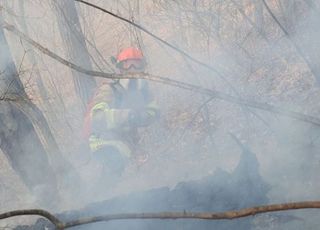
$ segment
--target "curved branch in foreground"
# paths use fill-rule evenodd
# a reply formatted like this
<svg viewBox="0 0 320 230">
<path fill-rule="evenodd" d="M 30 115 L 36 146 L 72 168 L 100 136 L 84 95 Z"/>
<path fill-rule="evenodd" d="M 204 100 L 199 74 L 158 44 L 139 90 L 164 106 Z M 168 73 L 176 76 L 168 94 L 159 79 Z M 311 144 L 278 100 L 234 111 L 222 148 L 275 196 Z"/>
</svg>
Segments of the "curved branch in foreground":
<svg viewBox="0 0 320 230">
<path fill-rule="evenodd" d="M 77 71 L 85 74 L 90 76 L 106 78 L 111 79 L 144 79 L 168 85 L 172 86 L 186 90 L 195 92 L 217 98 L 218 99 L 230 102 L 235 104 L 248 106 L 254 108 L 278 114 L 298 120 L 318 126 L 320 126 L 320 119 L 316 117 L 297 112 L 291 111 L 284 108 L 277 107 L 269 104 L 254 101 L 237 97 L 218 91 L 201 87 L 199 86 L 184 82 L 179 81 L 164 77 L 153 75 L 148 73 L 128 74 L 124 74 L 108 73 L 88 70 L 77 65 L 64 59 L 38 43 L 15 28 L 14 26 L 4 22 L 2 26 L 7 30 L 12 32 L 27 42 L 46 55 L 56 60 L 62 64 L 67 66 Z"/>
<path fill-rule="evenodd" d="M 208 220 L 235 219 L 244 217 L 251 216 L 258 214 L 270 212 L 283 211 L 299 209 L 320 209 L 320 201 L 308 201 L 306 202 L 298 202 L 292 203 L 276 204 L 247 208 L 234 211 L 218 212 L 196 212 L 173 212 L 151 213 L 139 213 L 117 214 L 113 214 L 88 218 L 85 218 L 65 223 L 64 228 L 74 227 L 74 226 L 87 224 L 97 222 L 114 220 L 127 219 L 203 219 Z"/>
<path fill-rule="evenodd" d="M 4 213 L 0 214 L 0 220 L 3 219 L 9 218 L 11 217 L 29 215 L 35 215 L 44 217 L 50 221 L 52 223 L 59 229 L 60 228 L 64 225 L 59 219 L 52 214 L 47 211 L 40 209 L 29 209 L 25 210 L 17 210 Z"/>
<path fill-rule="evenodd" d="M 277 204 L 259 206 L 237 210 L 228 211 L 224 212 L 171 212 L 149 213 L 135 213 L 111 214 L 92 217 L 87 217 L 64 223 L 50 213 L 44 210 L 37 209 L 25 210 L 18 210 L 0 214 L 0 219 L 3 219 L 15 216 L 28 215 L 37 215 L 45 217 L 49 220 L 55 225 L 57 229 L 64 229 L 86 224 L 98 222 L 115 220 L 134 219 L 203 219 L 208 220 L 235 219 L 254 215 L 263 213 L 280 211 L 284 211 L 300 209 L 320 209 L 320 201 L 306 201 L 304 202 L 300 202 Z"/>
</svg>

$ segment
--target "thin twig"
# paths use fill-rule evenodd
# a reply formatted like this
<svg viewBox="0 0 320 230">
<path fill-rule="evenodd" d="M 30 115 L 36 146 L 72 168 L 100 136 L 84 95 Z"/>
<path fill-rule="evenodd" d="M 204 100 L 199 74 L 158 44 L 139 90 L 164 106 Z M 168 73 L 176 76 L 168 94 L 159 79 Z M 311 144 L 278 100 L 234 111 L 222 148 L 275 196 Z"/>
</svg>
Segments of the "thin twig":
<svg viewBox="0 0 320 230">
<path fill-rule="evenodd" d="M 220 72 L 213 67 L 195 58 L 186 52 L 163 39 L 151 32 L 149 30 L 142 26 L 128 19 L 118 15 L 114 13 L 96 5 L 83 0 L 74 0 L 76 1 L 94 8 L 99 10 L 112 16 L 118 19 L 126 22 L 130 24 L 144 32 L 152 37 L 157 40 L 174 50 L 182 55 L 195 63 L 212 71 L 213 72 L 223 80 L 230 86 L 232 86 L 231 85 Z"/>
<path fill-rule="evenodd" d="M 156 155 L 160 155 L 177 146 L 181 141 L 184 137 L 187 131 L 191 128 L 193 123 L 196 119 L 204 107 L 208 105 L 208 103 L 212 101 L 212 100 L 216 98 L 213 96 L 209 98 L 199 106 L 197 110 L 193 115 L 190 121 L 186 124 L 182 130 L 181 134 L 179 136 L 176 140 L 173 140 L 174 139 L 170 137 L 167 139 L 172 139 L 172 141 L 170 144 L 156 154 Z M 214 143 L 213 139 L 212 138 L 212 143 Z M 210 123 L 209 124 L 210 126 Z"/>
<path fill-rule="evenodd" d="M 299 46 L 291 37 L 289 33 L 286 29 L 280 22 L 274 14 L 268 5 L 265 0 L 262 0 L 263 3 L 268 12 L 273 19 L 280 28 L 291 43 L 295 48 L 297 52 L 302 58 L 305 62 L 314 76 L 318 81 L 319 83 L 320 79 L 319 78 L 320 76 L 317 76 L 316 72 L 314 69 L 314 68 L 302 50 Z"/>
<path fill-rule="evenodd" d="M 229 95 L 222 92 L 206 88 L 188 83 L 175 80 L 166 77 L 158 76 L 147 73 L 124 74 L 108 73 L 88 70 L 84 68 L 66 60 L 44 47 L 27 36 L 23 33 L 17 30 L 14 26 L 4 22 L 2 26 L 7 30 L 12 32 L 31 44 L 33 46 L 43 53 L 47 55 L 56 60 L 62 64 L 67 66 L 75 70 L 90 76 L 105 78 L 110 79 L 143 79 L 160 83 L 176 87 L 182 89 L 195 92 L 217 98 L 218 99 L 230 102 L 234 104 L 242 105 L 278 114 L 308 123 L 315 125 L 320 126 L 320 119 L 316 117 L 297 112 L 291 111 L 284 108 L 278 107 L 265 103 L 258 102 Z"/>
</svg>

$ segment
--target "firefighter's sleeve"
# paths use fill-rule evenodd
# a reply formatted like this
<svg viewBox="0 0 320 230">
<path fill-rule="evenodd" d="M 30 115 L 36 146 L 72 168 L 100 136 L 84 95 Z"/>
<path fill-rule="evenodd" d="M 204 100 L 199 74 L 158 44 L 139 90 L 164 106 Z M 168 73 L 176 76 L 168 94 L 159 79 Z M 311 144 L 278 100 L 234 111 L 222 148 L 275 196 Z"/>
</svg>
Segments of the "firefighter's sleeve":
<svg viewBox="0 0 320 230">
<path fill-rule="evenodd" d="M 125 109 L 114 109 L 109 106 L 108 103 L 104 102 L 100 102 L 95 105 L 92 109 L 92 119 L 93 123 L 97 123 L 97 125 L 104 126 L 103 128 L 109 130 L 116 129 L 123 126 L 123 125 L 127 124 L 128 119 L 130 111 L 131 110 Z"/>
</svg>

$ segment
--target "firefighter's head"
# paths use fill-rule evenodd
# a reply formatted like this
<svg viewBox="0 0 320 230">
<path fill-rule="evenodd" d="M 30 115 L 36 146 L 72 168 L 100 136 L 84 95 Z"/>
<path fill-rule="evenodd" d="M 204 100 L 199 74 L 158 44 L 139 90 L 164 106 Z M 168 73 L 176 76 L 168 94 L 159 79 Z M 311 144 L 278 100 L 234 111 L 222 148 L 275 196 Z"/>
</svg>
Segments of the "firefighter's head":
<svg viewBox="0 0 320 230">
<path fill-rule="evenodd" d="M 145 59 L 141 50 L 133 47 L 128 47 L 130 48 L 123 49 L 118 55 L 115 61 L 116 62 L 116 66 L 120 71 L 122 73 L 134 73 L 143 72 L 145 69 L 146 63 Z"/>
</svg>

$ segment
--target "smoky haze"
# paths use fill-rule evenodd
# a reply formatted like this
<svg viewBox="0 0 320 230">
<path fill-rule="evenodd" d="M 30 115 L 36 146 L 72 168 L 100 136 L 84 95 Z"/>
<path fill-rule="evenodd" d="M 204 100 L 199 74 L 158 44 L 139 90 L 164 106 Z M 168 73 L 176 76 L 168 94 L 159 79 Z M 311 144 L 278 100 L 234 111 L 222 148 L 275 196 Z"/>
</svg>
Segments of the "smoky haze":
<svg viewBox="0 0 320 230">
<path fill-rule="evenodd" d="M 115 181 L 103 173 L 101 162 L 93 157 L 83 136 L 83 119 L 86 106 L 79 91 L 111 80 L 82 80 L 91 76 L 80 75 L 38 50 L 9 31 L 3 30 L 10 49 L 5 51 L 3 38 L 1 42 L 1 67 L 6 69 L 12 56 L 26 95 L 18 94 L 23 98 L 28 98 L 44 115 L 58 147 L 44 144 L 47 138 L 35 127 L 48 157 L 42 161 L 37 158 L 19 161 L 32 162 L 19 167 L 37 177 L 47 161 L 55 175 L 59 197 L 41 201 L 41 197 L 49 197 L 46 189 L 54 185 L 50 178 L 35 189 L 30 189 L 12 161 L 1 147 L 1 212 L 22 208 L 43 208 L 58 213 L 67 210 L 77 210 L 85 207 L 90 215 L 96 212 L 93 203 L 113 199 L 128 199 L 128 204 L 119 207 L 110 200 L 108 212 L 181 211 L 185 210 L 167 210 L 161 200 L 143 199 L 144 193 L 159 189 L 164 193 L 185 188 L 180 183 L 194 181 L 204 193 L 194 195 L 200 199 L 213 192 L 230 194 L 240 208 L 272 203 L 281 203 L 310 200 L 319 200 L 320 131 L 318 126 L 274 113 L 237 104 L 163 84 L 149 82 L 149 86 L 159 107 L 161 117 L 149 127 L 139 129 L 139 149 L 148 155 L 148 160 L 142 166 L 133 161 L 129 163 L 121 177 Z M 67 1 L 1 0 L 3 20 L 12 25 L 37 42 L 63 58 L 87 69 L 110 73 L 117 72 L 109 57 L 117 55 L 123 48 L 134 46 L 142 49 L 147 61 L 146 72 L 222 92 L 235 97 L 269 104 L 280 108 L 298 112 L 319 118 L 320 106 L 320 66 L 319 62 L 320 34 L 318 27 L 320 16 L 320 6 L 317 0 L 270 0 L 266 3 L 285 31 L 280 28 L 262 1 L 251 0 L 237 1 L 218 1 L 208 0 L 186 1 L 149 1 L 145 0 L 123 1 L 89 1 L 147 28 L 155 34 L 199 61 L 209 65 L 211 69 L 202 66 L 131 25 L 95 9 L 76 2 L 74 14 L 79 14 L 77 23 L 70 20 Z M 314 229 L 320 224 L 315 210 L 301 210 L 275 215 L 270 214 L 250 218 L 251 229 Z M 159 221 L 141 222 L 117 221 L 109 225 L 110 228 L 151 228 L 153 224 L 161 226 Z M 224 197 L 216 210 L 186 206 L 193 211 L 224 211 L 229 208 L 228 199 Z M 35 145 L 41 145 L 26 134 L 19 142 L 32 152 Z M 0 226 L 32 223 L 32 219 L 1 221 Z M 3 76 L 0 87 L 11 89 L 10 81 Z M 0 130 L 13 130 L 3 119 Z M 2 102 L 0 112 L 3 118 L 7 116 L 6 107 Z M 101 229 L 104 225 L 90 225 L 89 229 Z M 187 227 L 186 222 L 179 221 L 177 226 Z M 186 187 L 188 191 L 198 191 L 196 187 Z M 18 140 L 1 137 L 1 141 Z M 253 155 L 245 155 L 244 147 Z M 55 156 L 57 152 L 61 155 L 59 162 Z M 250 186 L 258 190 L 248 192 Z M 219 223 L 222 230 L 227 225 Z M 263 194 L 254 200 L 255 194 Z M 18 120 L 23 127 L 25 121 Z"/>
</svg>

